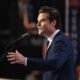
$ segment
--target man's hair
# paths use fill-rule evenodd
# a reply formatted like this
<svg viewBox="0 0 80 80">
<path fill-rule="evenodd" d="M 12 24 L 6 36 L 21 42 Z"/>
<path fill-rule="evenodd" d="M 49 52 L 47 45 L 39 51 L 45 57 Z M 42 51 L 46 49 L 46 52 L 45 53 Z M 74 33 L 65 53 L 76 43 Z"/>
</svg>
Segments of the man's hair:
<svg viewBox="0 0 80 80">
<path fill-rule="evenodd" d="M 55 8 L 50 7 L 46 6 L 44 6 L 40 8 L 39 13 L 39 14 L 42 13 L 48 13 L 50 15 L 48 17 L 51 23 L 53 20 L 56 20 L 56 29 L 60 28 L 61 26 L 61 19 L 59 11 Z"/>
</svg>

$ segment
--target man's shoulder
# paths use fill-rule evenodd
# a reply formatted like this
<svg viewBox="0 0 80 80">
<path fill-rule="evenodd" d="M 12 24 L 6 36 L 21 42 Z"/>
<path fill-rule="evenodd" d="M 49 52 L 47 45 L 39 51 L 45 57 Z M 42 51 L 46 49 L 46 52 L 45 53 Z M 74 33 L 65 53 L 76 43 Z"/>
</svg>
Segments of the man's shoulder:
<svg viewBox="0 0 80 80">
<path fill-rule="evenodd" d="M 56 36 L 54 40 L 54 43 L 61 42 L 67 44 L 72 45 L 72 44 L 69 38 L 61 31 L 56 35 Z"/>
</svg>

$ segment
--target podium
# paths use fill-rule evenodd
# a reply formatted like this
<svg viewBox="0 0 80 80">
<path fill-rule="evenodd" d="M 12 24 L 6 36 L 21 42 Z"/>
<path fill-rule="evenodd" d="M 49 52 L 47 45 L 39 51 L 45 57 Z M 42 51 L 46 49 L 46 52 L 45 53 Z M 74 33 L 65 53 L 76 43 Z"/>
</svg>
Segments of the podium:
<svg viewBox="0 0 80 80">
<path fill-rule="evenodd" d="M 0 80 L 19 80 L 21 79 L 16 79 L 4 78 L 0 78 Z"/>
</svg>

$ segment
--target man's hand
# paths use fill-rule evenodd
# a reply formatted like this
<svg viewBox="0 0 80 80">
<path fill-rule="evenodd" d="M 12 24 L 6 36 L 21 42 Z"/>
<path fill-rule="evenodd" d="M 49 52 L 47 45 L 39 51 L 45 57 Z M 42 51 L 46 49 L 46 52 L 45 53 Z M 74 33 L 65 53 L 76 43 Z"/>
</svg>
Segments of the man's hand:
<svg viewBox="0 0 80 80">
<path fill-rule="evenodd" d="M 12 64 L 18 63 L 19 64 L 25 64 L 25 58 L 21 53 L 16 50 L 16 52 L 9 52 L 7 56 L 9 62 Z"/>
</svg>

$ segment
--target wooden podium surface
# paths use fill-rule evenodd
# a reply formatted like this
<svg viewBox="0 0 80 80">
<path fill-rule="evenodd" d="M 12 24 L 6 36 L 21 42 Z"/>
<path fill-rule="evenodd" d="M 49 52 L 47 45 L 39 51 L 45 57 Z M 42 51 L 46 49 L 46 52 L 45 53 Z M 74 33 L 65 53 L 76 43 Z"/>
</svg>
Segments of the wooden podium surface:
<svg viewBox="0 0 80 80">
<path fill-rule="evenodd" d="M 21 79 L 16 79 L 4 78 L 0 78 L 0 80 L 19 80 Z"/>
</svg>

